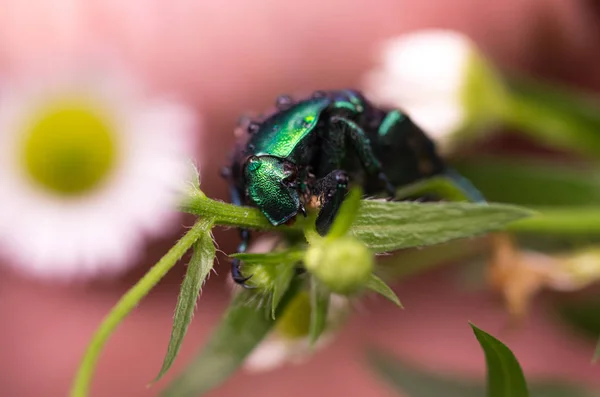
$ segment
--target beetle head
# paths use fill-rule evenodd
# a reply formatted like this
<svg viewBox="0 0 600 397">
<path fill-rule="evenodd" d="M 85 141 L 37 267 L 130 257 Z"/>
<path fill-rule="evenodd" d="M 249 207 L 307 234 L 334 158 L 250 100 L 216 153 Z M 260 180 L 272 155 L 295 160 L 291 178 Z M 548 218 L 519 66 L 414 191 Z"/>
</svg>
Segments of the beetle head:
<svg viewBox="0 0 600 397">
<path fill-rule="evenodd" d="M 274 156 L 251 156 L 246 162 L 244 170 L 244 176 L 248 197 L 254 203 L 273 225 L 279 225 L 285 223 L 296 215 L 301 206 L 299 195 L 295 187 L 296 167 L 293 163 Z"/>
</svg>

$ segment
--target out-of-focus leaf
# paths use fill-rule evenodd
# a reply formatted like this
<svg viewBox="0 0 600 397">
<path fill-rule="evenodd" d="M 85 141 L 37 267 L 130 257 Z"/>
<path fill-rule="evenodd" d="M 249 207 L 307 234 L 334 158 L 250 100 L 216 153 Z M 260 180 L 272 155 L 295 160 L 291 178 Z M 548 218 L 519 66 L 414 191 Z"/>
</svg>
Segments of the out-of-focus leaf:
<svg viewBox="0 0 600 397">
<path fill-rule="evenodd" d="M 323 286 L 312 276 L 311 281 L 310 299 L 311 307 L 311 311 L 309 333 L 310 344 L 314 344 L 318 339 L 324 330 L 326 326 L 327 317 L 329 308 L 330 296 L 329 291 Z"/>
<path fill-rule="evenodd" d="M 597 343 L 593 353 L 592 362 L 596 363 L 600 357 L 600 338 L 597 336 L 600 335 L 600 300 L 596 298 L 588 300 L 571 302 L 564 302 L 557 304 L 551 306 L 557 310 L 562 320 L 563 320 L 576 331 L 587 337 L 596 339 Z"/>
<path fill-rule="evenodd" d="M 399 299 L 392 289 L 380 278 L 372 273 L 371 277 L 366 286 L 369 289 L 383 296 L 394 303 L 401 308 L 403 307 Z"/>
<path fill-rule="evenodd" d="M 360 206 L 362 191 L 360 188 L 353 188 L 347 195 L 342 204 L 328 233 L 328 238 L 335 238 L 340 237 L 346 234 L 350 228 L 356 217 Z"/>
<path fill-rule="evenodd" d="M 456 376 L 443 375 L 418 369 L 386 353 L 378 351 L 370 351 L 368 355 L 368 362 L 375 373 L 400 395 L 408 397 L 484 397 L 486 393 L 484 383 L 466 379 L 459 380 Z M 594 394 L 589 391 L 577 386 L 553 381 L 534 383 L 530 386 L 530 397 L 598 397 L 598 394 Z"/>
<path fill-rule="evenodd" d="M 590 237 L 600 235 L 600 206 L 594 207 L 533 207 L 538 213 L 530 218 L 518 220 L 508 226 L 507 230 L 524 234 L 550 235 L 557 236 L 586 236 Z"/>
<path fill-rule="evenodd" d="M 205 280 L 212 268 L 215 255 L 215 248 L 210 231 L 210 225 L 194 245 L 194 251 L 188 266 L 185 278 L 182 284 L 178 301 L 176 306 L 171 336 L 163 365 L 155 381 L 159 380 L 169 369 L 174 361 L 179 351 L 188 327 L 192 320 L 195 306 L 203 284 Z"/>
<path fill-rule="evenodd" d="M 283 263 L 278 265 L 277 274 L 274 282 L 273 287 L 271 303 L 271 315 L 274 320 L 276 317 L 276 312 L 279 305 L 285 293 L 288 289 L 296 273 L 296 270 L 293 264 Z"/>
<path fill-rule="evenodd" d="M 391 281 L 406 278 L 435 267 L 458 262 L 466 259 L 480 257 L 490 248 L 487 238 L 480 238 L 478 239 L 469 239 L 457 240 L 443 244 L 421 248 L 408 249 L 386 257 L 380 257 L 377 268 L 377 273 L 386 281 Z"/>
<path fill-rule="evenodd" d="M 235 297 L 230 305 L 221 322 L 193 362 L 160 395 L 167 397 L 198 397 L 211 390 L 222 383 L 238 369 L 253 349 L 258 345 L 274 326 L 275 322 L 267 312 L 250 303 L 255 297 L 255 291 L 249 290 L 243 290 Z M 289 287 L 279 305 L 275 315 L 280 314 L 299 289 L 301 281 L 297 279 Z"/>
<path fill-rule="evenodd" d="M 441 176 L 434 177 L 419 181 L 401 188 L 396 191 L 396 198 L 400 199 L 404 199 L 412 197 L 420 197 L 428 195 L 433 195 L 450 201 L 459 202 L 470 201 L 466 196 L 464 191 L 457 186 L 450 178 Z"/>
<path fill-rule="evenodd" d="M 541 161 L 532 162 L 519 158 L 508 159 L 490 158 L 473 158 L 453 165 L 478 188 L 489 201 L 509 203 L 528 206 L 593 206 L 600 202 L 600 169 L 578 169 L 564 165 L 559 165 L 555 162 Z"/>
<path fill-rule="evenodd" d="M 400 395 L 411 397 L 483 397 L 485 393 L 483 385 L 467 381 L 460 381 L 453 377 L 447 376 L 445 377 L 424 371 L 416 369 L 410 366 L 389 354 L 378 351 L 370 351 L 368 354 L 368 361 L 370 366 L 378 376 Z"/>
<path fill-rule="evenodd" d="M 552 306 L 564 321 L 575 330 L 588 337 L 595 339 L 600 333 L 600 299 L 596 298 L 595 299 L 585 300 L 580 300 L 572 302 L 562 302 L 554 304 Z"/>
<path fill-rule="evenodd" d="M 513 78 L 508 80 L 510 96 L 510 104 L 504 117 L 504 121 L 543 144 L 563 150 L 567 150 L 600 158 L 600 111 L 600 99 L 578 93 L 568 89 L 524 78 Z"/>
<path fill-rule="evenodd" d="M 529 397 L 528 388 L 521 368 L 515 356 L 508 347 L 498 340 L 484 331 L 471 324 L 473 330 L 476 337 L 485 353 L 487 368 L 487 397 Z"/>
<path fill-rule="evenodd" d="M 304 251 L 295 249 L 269 253 L 241 253 L 231 254 L 230 256 L 238 259 L 247 264 L 266 265 L 278 265 L 284 263 L 296 263 L 301 261 L 304 255 Z"/>
<path fill-rule="evenodd" d="M 496 204 L 391 202 L 371 200 L 366 200 L 361 202 L 361 207 L 357 218 L 350 231 L 371 249 L 377 252 L 385 252 L 405 248 L 438 244 L 455 239 L 474 236 L 504 228 L 511 222 L 528 216 L 532 214 L 529 210 L 515 206 Z"/>
</svg>

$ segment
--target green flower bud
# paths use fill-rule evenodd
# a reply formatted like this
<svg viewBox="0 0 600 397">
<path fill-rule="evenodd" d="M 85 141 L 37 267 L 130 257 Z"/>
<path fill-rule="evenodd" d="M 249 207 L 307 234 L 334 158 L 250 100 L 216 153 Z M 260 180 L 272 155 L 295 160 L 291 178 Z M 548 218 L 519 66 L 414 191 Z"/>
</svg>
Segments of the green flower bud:
<svg viewBox="0 0 600 397">
<path fill-rule="evenodd" d="M 344 295 L 350 295 L 358 292 L 363 289 L 370 278 L 374 265 L 373 255 L 365 245 L 350 235 L 332 240 L 324 239 L 311 245 L 305 255 L 305 268 L 333 292 Z"/>
<path fill-rule="evenodd" d="M 274 284 L 277 277 L 279 267 L 272 264 L 263 265 L 257 264 L 246 264 L 244 267 L 244 274 L 252 275 L 251 279 L 248 282 L 248 284 L 254 287 L 265 290 L 271 290 Z"/>
</svg>

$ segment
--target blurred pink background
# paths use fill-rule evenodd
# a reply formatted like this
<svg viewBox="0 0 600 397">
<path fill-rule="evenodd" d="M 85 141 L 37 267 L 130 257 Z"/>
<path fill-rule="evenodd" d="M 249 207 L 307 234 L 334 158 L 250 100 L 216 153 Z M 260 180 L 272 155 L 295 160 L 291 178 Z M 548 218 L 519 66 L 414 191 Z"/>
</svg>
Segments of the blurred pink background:
<svg viewBox="0 0 600 397">
<path fill-rule="evenodd" d="M 281 93 L 357 85 L 361 74 L 371 65 L 374 47 L 379 40 L 418 28 L 439 27 L 455 28 L 470 35 L 503 70 L 522 71 L 593 90 L 600 90 L 600 7 L 594 1 L 516 0 L 482 2 L 478 0 L 381 0 L 284 2 L 267 0 L 215 2 L 183 0 L 162 1 L 40 0 L 33 2 L 3 0 L 0 16 L 0 81 L 26 70 L 87 55 L 92 51 L 105 51 L 146 77 L 154 88 L 178 92 L 201 113 L 206 124 L 197 150 L 204 191 L 211 196 L 225 198 L 225 186 L 218 176 L 218 170 L 225 162 L 237 117 L 246 110 L 263 110 Z M 468 319 L 504 340 L 514 350 L 528 376 L 562 377 L 600 387 L 599 369 L 589 365 L 594 344 L 578 339 L 546 315 L 539 304 L 521 329 L 505 332 L 507 317 L 499 301 L 488 293 L 467 291 L 457 286 L 451 267 L 400 285 L 395 288 L 407 310 L 401 312 L 382 300 L 368 299 L 330 349 L 321 352 L 307 365 L 285 367 L 275 372 L 253 376 L 239 374 L 211 396 L 312 396 L 331 395 L 390 396 L 394 395 L 363 367 L 363 347 L 374 344 L 386 347 L 404 357 L 428 368 L 462 374 L 484 374 L 483 356 L 467 324 Z M 136 271 L 122 279 L 79 285 L 47 284 L 21 277 L 3 267 L 0 271 L 0 396 L 66 396 L 87 342 L 100 321 L 130 284 L 169 247 L 171 240 L 149 242 L 147 255 Z M 171 322 L 183 269 L 179 268 L 166 279 L 119 328 L 103 353 L 91 396 L 102 397 L 156 395 L 165 381 L 148 390 L 145 386 L 159 370 L 169 338 Z M 204 292 L 180 355 L 168 379 L 192 357 L 222 313 L 228 299 L 226 261 L 222 259 L 218 278 L 213 276 Z M 234 249 L 235 233 L 216 233 L 220 248 L 229 253 Z"/>
</svg>

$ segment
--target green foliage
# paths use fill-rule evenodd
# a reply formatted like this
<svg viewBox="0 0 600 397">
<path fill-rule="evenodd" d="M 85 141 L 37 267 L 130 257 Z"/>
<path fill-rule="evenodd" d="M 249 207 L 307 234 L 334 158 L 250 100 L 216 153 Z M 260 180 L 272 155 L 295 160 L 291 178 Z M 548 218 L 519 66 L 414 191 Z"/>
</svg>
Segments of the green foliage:
<svg viewBox="0 0 600 397">
<path fill-rule="evenodd" d="M 182 284 L 178 301 L 175 310 L 172 333 L 163 365 L 155 381 L 159 380 L 168 370 L 174 361 L 179 351 L 188 327 L 192 320 L 197 301 L 200 294 L 201 288 L 212 268 L 215 255 L 215 247 L 209 230 L 198 239 L 193 248 L 194 252 L 189 263 L 185 278 Z"/>
<path fill-rule="evenodd" d="M 471 324 L 473 330 L 476 337 L 485 353 L 487 368 L 487 397 L 528 397 L 529 393 L 523 372 L 516 358 L 509 348 L 497 339 L 482 330 Z"/>
</svg>

